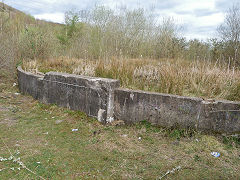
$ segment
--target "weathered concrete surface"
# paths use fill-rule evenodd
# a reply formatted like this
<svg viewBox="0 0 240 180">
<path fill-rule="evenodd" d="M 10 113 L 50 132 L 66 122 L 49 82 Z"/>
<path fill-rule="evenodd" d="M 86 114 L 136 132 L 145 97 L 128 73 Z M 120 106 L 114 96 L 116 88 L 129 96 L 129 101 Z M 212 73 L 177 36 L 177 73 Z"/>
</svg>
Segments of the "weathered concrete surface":
<svg viewBox="0 0 240 180">
<path fill-rule="evenodd" d="M 19 88 L 22 93 L 31 95 L 35 98 L 45 103 L 49 103 L 54 104 L 74 110 L 80 110 L 87 113 L 90 116 L 96 117 L 100 121 L 104 123 L 113 121 L 113 94 L 115 88 L 119 87 L 119 81 L 117 80 L 102 78 L 98 78 L 82 76 L 70 74 L 53 72 L 48 73 L 43 76 L 39 76 L 31 73 L 25 72 L 18 66 L 18 74 Z"/>
<path fill-rule="evenodd" d="M 201 129 L 212 130 L 218 132 L 240 132 L 240 102 L 224 101 L 204 101 L 204 99 L 201 103 L 201 112 L 198 119 L 198 128 Z"/>
<path fill-rule="evenodd" d="M 218 132 L 240 132 L 240 102 L 220 101 L 205 101 L 199 98 L 186 97 L 166 94 L 147 92 L 141 91 L 137 91 L 119 88 L 115 90 L 115 107 L 114 112 L 116 119 L 119 119 L 129 123 L 133 123 L 138 122 L 143 120 L 165 127 L 196 128 L 202 130 L 208 130 Z"/>
<path fill-rule="evenodd" d="M 42 87 L 40 84 L 42 82 L 40 82 L 43 77 L 44 76 L 34 74 L 29 72 L 24 72 L 21 67 L 18 67 L 18 84 L 20 92 L 22 92 L 24 94 L 28 94 L 32 96 L 36 99 L 39 99 L 39 96 L 41 95 L 42 89 L 41 91 Z"/>
<path fill-rule="evenodd" d="M 55 104 L 75 110 L 79 110 L 85 112 L 90 116 L 96 117 L 100 121 L 104 123 L 113 121 L 113 119 L 123 120 L 127 123 L 133 123 L 145 120 L 164 127 L 170 127 L 193 128 L 210 131 L 231 133 L 240 132 L 240 102 L 204 100 L 200 98 L 187 97 L 165 94 L 141 91 L 137 91 L 119 88 L 119 81 L 111 79 L 90 77 L 63 73 L 50 72 L 42 76 L 23 71 L 20 66 L 18 68 L 18 76 L 19 88 L 22 93 L 29 94 L 42 102 Z"/>
</svg>

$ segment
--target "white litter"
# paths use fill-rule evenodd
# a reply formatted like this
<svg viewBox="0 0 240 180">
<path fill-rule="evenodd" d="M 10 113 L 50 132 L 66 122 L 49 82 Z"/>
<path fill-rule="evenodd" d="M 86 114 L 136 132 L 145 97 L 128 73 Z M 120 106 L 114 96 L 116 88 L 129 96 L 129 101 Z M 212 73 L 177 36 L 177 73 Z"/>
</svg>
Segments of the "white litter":
<svg viewBox="0 0 240 180">
<path fill-rule="evenodd" d="M 211 152 L 211 155 L 215 157 L 220 157 L 220 153 L 218 152 Z"/>
<path fill-rule="evenodd" d="M 14 87 L 18 84 L 15 83 L 13 83 L 13 87 Z"/>
<path fill-rule="evenodd" d="M 72 129 L 73 132 L 78 131 L 78 129 Z"/>
<path fill-rule="evenodd" d="M 20 95 L 20 93 L 13 93 L 16 95 Z"/>
<path fill-rule="evenodd" d="M 139 137 L 137 138 L 140 140 L 143 138 Z"/>
<path fill-rule="evenodd" d="M 168 170 L 164 175 L 159 178 L 159 180 L 160 180 L 169 174 L 174 173 L 176 172 L 174 171 L 179 171 L 181 168 L 181 166 L 176 166 L 178 167 L 171 169 L 173 170 Z"/>
</svg>

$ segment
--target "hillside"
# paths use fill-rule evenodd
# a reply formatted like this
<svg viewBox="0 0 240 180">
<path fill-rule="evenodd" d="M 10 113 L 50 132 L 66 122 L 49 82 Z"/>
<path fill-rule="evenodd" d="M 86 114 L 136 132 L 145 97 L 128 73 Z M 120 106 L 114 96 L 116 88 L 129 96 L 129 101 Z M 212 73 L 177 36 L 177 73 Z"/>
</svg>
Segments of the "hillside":
<svg viewBox="0 0 240 180">
<path fill-rule="evenodd" d="M 5 11 L 10 12 L 16 14 L 22 14 L 24 13 L 12 7 L 7 5 L 7 4 L 0 2 L 0 10 L 1 12 Z"/>
<path fill-rule="evenodd" d="M 53 34 L 57 33 L 62 26 L 64 25 L 56 23 L 40 20 L 36 20 L 35 18 L 7 5 L 0 2 L 0 61 L 0 65 L 1 73 L 5 73 L 9 74 L 14 75 L 15 71 L 16 64 L 21 63 L 22 60 L 27 58 L 24 57 L 24 53 L 28 53 L 28 51 L 35 51 L 35 49 L 22 49 L 24 46 L 24 42 L 35 42 L 40 40 L 41 36 L 44 37 L 46 32 Z M 34 35 L 33 31 L 38 31 Z M 42 54 L 45 51 L 40 50 Z M 28 33 L 28 37 L 24 36 Z M 32 48 L 35 48 L 33 44 Z M 42 34 L 40 35 L 40 30 Z M 48 48 L 48 46 L 45 47 Z"/>
</svg>

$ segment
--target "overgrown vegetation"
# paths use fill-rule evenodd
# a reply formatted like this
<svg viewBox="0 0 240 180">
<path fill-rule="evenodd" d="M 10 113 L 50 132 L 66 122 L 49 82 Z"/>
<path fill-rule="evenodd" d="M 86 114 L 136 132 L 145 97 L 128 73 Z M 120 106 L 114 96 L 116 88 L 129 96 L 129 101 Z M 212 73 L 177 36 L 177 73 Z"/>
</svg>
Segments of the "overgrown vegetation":
<svg viewBox="0 0 240 180">
<path fill-rule="evenodd" d="M 240 99 L 240 71 L 236 69 L 232 69 L 219 63 L 213 63 L 197 61 L 188 61 L 180 59 L 163 59 L 159 60 L 147 59 L 117 59 L 115 58 L 107 60 L 93 60 L 71 59 L 63 57 L 61 58 L 57 58 L 46 60 L 38 60 L 23 63 L 23 67 L 28 70 L 45 72 L 52 71 L 58 71 L 79 74 L 81 75 L 96 76 L 119 79 L 122 87 L 127 87 L 127 88 L 144 90 L 188 96 L 195 96 L 205 98 L 210 98 L 234 100 L 239 101 Z"/>
<path fill-rule="evenodd" d="M 159 17 L 154 17 L 154 15 L 142 9 L 131 10 L 125 9 L 121 9 L 114 11 L 102 6 L 98 6 L 91 10 L 87 10 L 76 12 L 72 11 L 66 12 L 65 21 L 65 26 L 60 26 L 53 31 L 53 28 L 44 26 L 25 29 L 21 34 L 21 43 L 20 52 L 25 69 L 46 72 L 50 70 L 120 79 L 122 87 L 125 87 L 181 95 L 233 100 L 240 101 L 240 86 L 238 46 L 239 40 L 232 37 L 238 36 L 238 32 L 234 33 L 228 37 L 225 36 L 228 31 L 235 31 L 228 28 L 232 24 L 238 23 L 239 21 L 234 14 L 239 12 L 238 6 L 234 6 L 227 15 L 225 21 L 219 28 L 219 33 L 221 38 L 202 42 L 196 39 L 188 41 L 178 35 L 181 28 L 177 26 L 172 18 L 162 18 L 161 23 L 157 22 Z M 232 22 L 228 22 L 229 18 L 233 18 Z M 230 46 L 233 42 L 235 46 Z"/>
<path fill-rule="evenodd" d="M 30 70 L 46 72 L 52 70 L 80 74 L 120 79 L 122 87 L 124 87 L 190 96 L 198 96 L 206 98 L 212 98 L 234 100 L 240 100 L 239 52 L 238 47 L 239 39 L 239 17 L 238 19 L 239 9 L 237 5 L 230 9 L 223 24 L 218 29 L 220 35 L 220 39 L 212 39 L 206 42 L 203 42 L 196 39 L 188 41 L 180 36 L 181 27 L 177 26 L 173 19 L 164 17 L 158 22 L 159 18 L 152 13 L 141 9 L 130 10 L 123 8 L 115 11 L 103 6 L 97 6 L 91 10 L 73 11 L 66 12 L 65 19 L 65 25 L 55 24 L 37 20 L 31 17 L 9 7 L 1 5 L 0 20 L 1 18 L 0 47 L 0 65 L 1 69 L 12 69 L 8 72 L 13 72 L 17 63 L 23 62 L 24 67 Z"/>
</svg>

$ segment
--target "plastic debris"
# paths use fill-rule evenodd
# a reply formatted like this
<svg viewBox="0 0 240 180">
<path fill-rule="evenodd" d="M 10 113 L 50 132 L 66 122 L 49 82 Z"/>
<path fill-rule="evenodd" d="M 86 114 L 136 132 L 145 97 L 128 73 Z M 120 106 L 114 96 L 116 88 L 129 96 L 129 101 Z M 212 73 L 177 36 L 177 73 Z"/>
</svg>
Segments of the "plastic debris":
<svg viewBox="0 0 240 180">
<path fill-rule="evenodd" d="M 7 159 L 10 160 L 14 159 L 13 158 L 13 156 L 11 156 Z"/>
<path fill-rule="evenodd" d="M 139 137 L 138 136 L 138 140 L 141 140 L 143 138 Z"/>
<path fill-rule="evenodd" d="M 127 137 L 128 135 L 127 134 L 123 134 L 122 137 Z"/>
<path fill-rule="evenodd" d="M 73 132 L 78 131 L 78 129 L 72 129 Z"/>
<path fill-rule="evenodd" d="M 16 95 L 20 95 L 20 93 L 13 93 Z"/>
<path fill-rule="evenodd" d="M 35 163 L 40 164 L 42 162 L 37 162 Z"/>
<path fill-rule="evenodd" d="M 21 153 L 20 152 L 18 149 L 16 152 L 17 155 Z"/>
<path fill-rule="evenodd" d="M 211 155 L 215 157 L 220 157 L 220 153 L 218 152 L 211 152 Z"/>
<path fill-rule="evenodd" d="M 164 175 L 159 178 L 159 180 L 163 179 L 163 178 L 169 174 L 174 173 L 176 172 L 174 171 L 179 171 L 181 168 L 181 166 L 176 166 L 178 167 L 171 169 L 173 170 L 168 170 Z"/>
<path fill-rule="evenodd" d="M 63 120 L 57 120 L 56 119 L 55 124 L 59 124 L 63 122 Z"/>
<path fill-rule="evenodd" d="M 18 84 L 15 83 L 13 83 L 13 87 L 14 87 Z"/>
<path fill-rule="evenodd" d="M 42 134 L 48 135 L 50 133 L 47 132 L 45 133 Z"/>
</svg>

